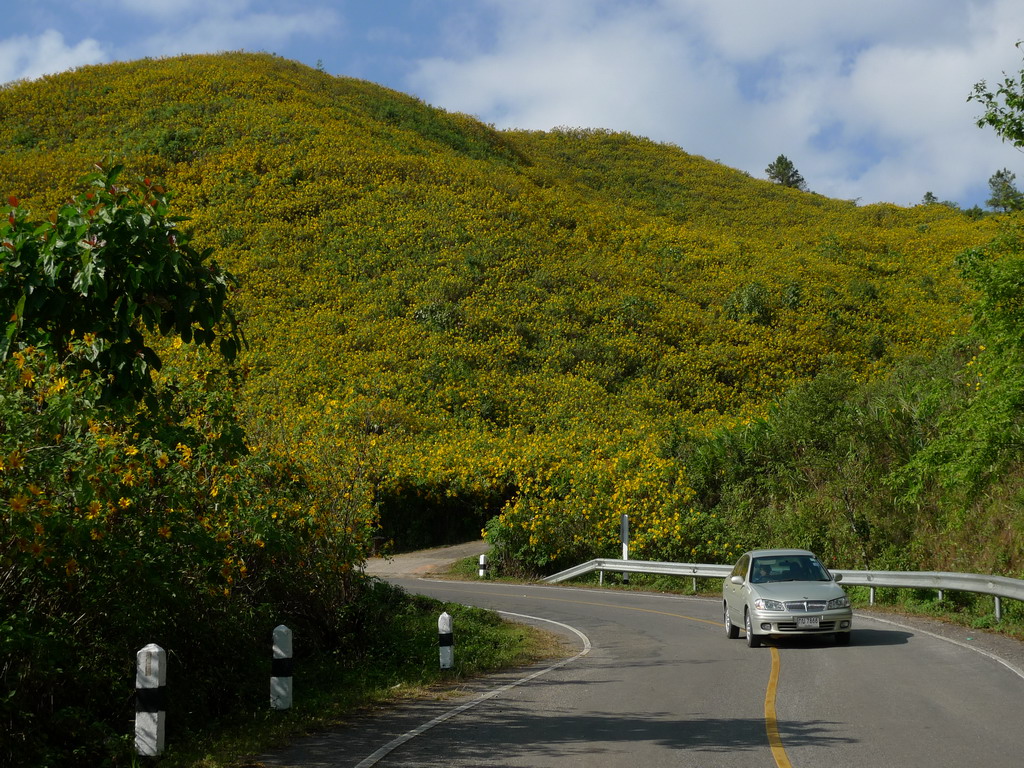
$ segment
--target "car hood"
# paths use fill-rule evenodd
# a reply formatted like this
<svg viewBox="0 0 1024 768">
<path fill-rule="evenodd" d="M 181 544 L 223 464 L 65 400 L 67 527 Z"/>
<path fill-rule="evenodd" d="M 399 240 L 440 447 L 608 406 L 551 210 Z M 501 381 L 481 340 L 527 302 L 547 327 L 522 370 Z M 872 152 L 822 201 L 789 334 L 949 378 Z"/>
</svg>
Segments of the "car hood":
<svg viewBox="0 0 1024 768">
<path fill-rule="evenodd" d="M 813 600 L 829 600 L 845 595 L 844 591 L 836 582 L 810 581 L 791 581 L 789 582 L 776 582 L 761 584 L 752 584 L 751 588 L 761 597 L 782 601 Z"/>
</svg>

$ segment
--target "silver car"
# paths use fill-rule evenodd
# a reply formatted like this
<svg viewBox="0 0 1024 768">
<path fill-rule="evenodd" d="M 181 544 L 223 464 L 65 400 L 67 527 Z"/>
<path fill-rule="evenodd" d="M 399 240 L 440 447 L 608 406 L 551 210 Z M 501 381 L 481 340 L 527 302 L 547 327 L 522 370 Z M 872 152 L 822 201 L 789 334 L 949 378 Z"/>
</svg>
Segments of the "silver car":
<svg viewBox="0 0 1024 768">
<path fill-rule="evenodd" d="M 796 549 L 753 550 L 741 556 L 723 586 L 724 624 L 727 636 L 732 639 L 739 637 L 739 626 L 744 628 L 748 647 L 758 647 L 764 637 L 833 633 L 838 644 L 848 644 L 852 627 L 852 611 L 849 599 L 837 583 L 842 575 L 831 575 L 812 552 Z"/>
</svg>

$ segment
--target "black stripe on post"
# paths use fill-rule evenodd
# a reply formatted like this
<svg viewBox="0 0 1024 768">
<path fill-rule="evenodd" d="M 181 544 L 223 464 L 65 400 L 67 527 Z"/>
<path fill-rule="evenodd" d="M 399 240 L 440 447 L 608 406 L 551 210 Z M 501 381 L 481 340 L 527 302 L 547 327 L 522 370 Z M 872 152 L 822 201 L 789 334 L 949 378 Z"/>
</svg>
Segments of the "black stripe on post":
<svg viewBox="0 0 1024 768">
<path fill-rule="evenodd" d="M 166 711 L 166 688 L 163 686 L 155 688 L 136 688 L 136 713 L 157 713 Z"/>
<path fill-rule="evenodd" d="M 453 633 L 443 633 L 439 635 L 439 646 L 442 647 L 453 646 Z"/>
<path fill-rule="evenodd" d="M 272 676 L 280 678 L 293 676 L 294 662 L 293 658 L 275 658 L 272 659 Z"/>
</svg>

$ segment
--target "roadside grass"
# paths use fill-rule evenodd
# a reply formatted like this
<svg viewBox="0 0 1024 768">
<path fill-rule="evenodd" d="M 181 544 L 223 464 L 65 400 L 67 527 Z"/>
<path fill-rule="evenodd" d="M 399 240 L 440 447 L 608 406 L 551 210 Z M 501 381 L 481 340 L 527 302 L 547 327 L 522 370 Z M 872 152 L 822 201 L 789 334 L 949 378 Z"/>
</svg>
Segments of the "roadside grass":
<svg viewBox="0 0 1024 768">
<path fill-rule="evenodd" d="M 526 666 L 542 660 L 564 658 L 573 653 L 569 645 L 556 635 L 536 628 L 507 621 L 492 612 L 438 601 L 420 596 L 411 596 L 403 612 L 403 658 L 385 655 L 354 663 L 340 655 L 296 662 L 294 705 L 287 711 L 273 711 L 268 708 L 219 721 L 202 733 L 182 733 L 160 758 L 144 764 L 164 768 L 256 768 L 262 765 L 257 756 L 270 753 L 305 735 L 349 723 L 356 716 L 397 701 L 421 698 L 445 698 L 458 695 L 467 681 L 492 672 Z M 439 668 L 437 619 L 444 609 L 452 616 L 455 639 L 454 668 L 448 671 Z"/>
<path fill-rule="evenodd" d="M 919 589 L 876 588 L 875 600 L 872 606 L 869 587 L 844 586 L 855 608 L 867 611 L 874 609 L 887 612 L 935 619 L 964 627 L 986 631 L 1024 641 L 1024 602 L 1008 599 L 1002 600 L 1002 620 L 996 621 L 994 600 L 992 596 L 961 592 L 945 591 L 940 601 L 937 589 Z M 629 574 L 628 580 L 624 580 L 622 574 L 609 572 L 602 577 L 595 572 L 561 584 L 568 586 L 669 593 L 673 594 L 715 597 L 721 595 L 721 580 L 717 579 L 641 574 Z M 453 564 L 446 578 L 478 579 L 478 561 L 474 558 L 467 558 Z M 523 580 L 489 572 L 487 580 L 507 582 L 522 582 Z"/>
</svg>

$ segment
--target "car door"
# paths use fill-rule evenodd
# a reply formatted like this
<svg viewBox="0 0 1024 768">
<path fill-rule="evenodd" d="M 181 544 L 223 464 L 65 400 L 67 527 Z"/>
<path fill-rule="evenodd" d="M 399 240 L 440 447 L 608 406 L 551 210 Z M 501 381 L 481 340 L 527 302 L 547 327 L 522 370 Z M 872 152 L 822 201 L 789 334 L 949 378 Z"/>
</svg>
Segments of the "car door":
<svg viewBox="0 0 1024 768">
<path fill-rule="evenodd" d="M 725 580 L 723 587 L 725 601 L 729 611 L 731 621 L 738 626 L 742 626 L 743 620 L 743 609 L 745 602 L 745 585 L 732 584 L 731 576 L 740 576 L 746 581 L 750 558 L 748 554 L 744 554 L 737 562 L 733 569 Z"/>
</svg>

